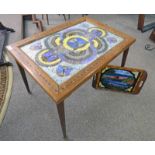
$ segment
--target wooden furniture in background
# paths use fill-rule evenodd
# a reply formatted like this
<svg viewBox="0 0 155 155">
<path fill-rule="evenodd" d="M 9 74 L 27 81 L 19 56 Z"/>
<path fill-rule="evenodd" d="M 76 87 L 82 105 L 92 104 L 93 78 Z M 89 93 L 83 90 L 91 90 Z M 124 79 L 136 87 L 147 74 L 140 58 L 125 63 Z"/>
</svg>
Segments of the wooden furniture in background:
<svg viewBox="0 0 155 155">
<path fill-rule="evenodd" d="M 41 33 L 43 30 L 43 25 L 41 20 L 37 19 L 36 14 L 22 14 L 22 25 L 23 35 L 22 33 L 24 39 L 25 38 L 24 34 L 25 36 L 24 28 L 25 30 L 25 21 L 27 20 L 31 20 L 36 26 L 39 30 Z"/>
<path fill-rule="evenodd" d="M 42 19 L 44 19 L 44 15 L 47 23 L 48 26 L 49 24 L 49 19 L 48 14 L 42 14 Z"/>
<path fill-rule="evenodd" d="M 64 18 L 65 21 L 67 21 L 66 14 L 62 14 Z M 70 14 L 68 14 L 68 19 L 70 19 Z M 59 16 L 61 15 L 60 13 Z"/>
<path fill-rule="evenodd" d="M 145 32 L 151 29 L 155 28 L 155 22 L 153 22 L 149 24 L 145 25 L 145 15 L 144 14 L 140 14 L 138 20 L 138 24 L 137 29 L 143 31 L 141 32 Z"/>
<path fill-rule="evenodd" d="M 43 30 L 43 27 L 42 22 L 38 19 L 37 19 L 35 14 L 33 14 L 32 17 L 32 21 L 35 25 L 36 23 L 36 25 L 40 32 L 44 31 Z"/>
<path fill-rule="evenodd" d="M 144 17 L 145 19 L 144 14 L 140 14 L 138 18 L 138 24 L 137 28 L 138 30 L 142 30 L 144 26 Z"/>
<path fill-rule="evenodd" d="M 44 90 L 54 101 L 56 104 L 59 116 L 63 134 L 64 138 L 66 138 L 65 114 L 64 107 L 64 102 L 66 98 L 70 95 L 85 82 L 89 79 L 115 58 L 122 53 L 124 53 L 123 55 L 122 62 L 122 66 L 124 66 L 126 61 L 127 56 L 129 47 L 135 42 L 134 38 L 126 34 L 108 26 L 108 25 L 102 23 L 96 20 L 92 19 L 88 17 L 84 17 L 71 21 L 66 22 L 62 24 L 50 29 L 43 32 L 41 32 L 23 40 L 17 42 L 8 46 L 7 45 L 7 49 L 15 59 L 20 67 L 22 76 L 26 80 L 26 76 L 24 72 L 24 68 L 32 77 Z M 97 27 L 98 27 L 123 38 L 123 41 L 122 41 L 104 54 L 98 58 L 96 59 L 83 69 L 81 70 L 66 81 L 60 85 L 59 85 L 44 71 L 25 54 L 24 53 L 21 49 L 21 47 L 28 44 L 52 34 L 53 34 L 62 30 L 70 27 L 85 21 L 95 25 Z M 30 92 L 27 81 L 25 83 L 26 87 L 28 91 L 29 92 Z M 33 17 L 35 20 L 34 16 Z"/>
</svg>

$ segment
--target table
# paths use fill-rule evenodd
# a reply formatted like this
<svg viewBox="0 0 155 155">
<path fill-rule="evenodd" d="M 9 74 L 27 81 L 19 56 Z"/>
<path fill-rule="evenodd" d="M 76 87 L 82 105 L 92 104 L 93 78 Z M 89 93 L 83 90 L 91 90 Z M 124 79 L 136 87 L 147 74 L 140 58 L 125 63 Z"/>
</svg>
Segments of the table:
<svg viewBox="0 0 155 155">
<path fill-rule="evenodd" d="M 95 20 L 88 17 L 82 17 L 73 21 L 69 21 L 55 27 L 39 33 L 25 39 L 12 44 L 7 46 L 7 49 L 15 59 L 19 68 L 21 74 L 26 87 L 29 94 L 31 94 L 26 76 L 24 70 L 26 70 L 32 77 L 43 89 L 52 99 L 56 104 L 61 126 L 64 138 L 67 138 L 66 131 L 65 118 L 64 101 L 68 96 L 85 82 L 89 79 L 120 54 L 123 53 L 123 56 L 121 66 L 124 66 L 128 55 L 129 47 L 135 42 L 134 38 L 107 25 Z"/>
</svg>

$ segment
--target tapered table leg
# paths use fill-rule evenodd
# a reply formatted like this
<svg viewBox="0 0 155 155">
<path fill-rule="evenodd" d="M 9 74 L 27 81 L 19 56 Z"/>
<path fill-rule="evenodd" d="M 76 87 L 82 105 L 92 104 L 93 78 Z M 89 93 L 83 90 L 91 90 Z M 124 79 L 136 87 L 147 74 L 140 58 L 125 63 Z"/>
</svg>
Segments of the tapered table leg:
<svg viewBox="0 0 155 155">
<path fill-rule="evenodd" d="M 123 54 L 121 66 L 122 67 L 126 66 L 125 65 L 128 54 L 129 48 L 127 49 L 123 52 Z"/>
<path fill-rule="evenodd" d="M 42 19 L 44 19 L 44 14 L 42 14 Z"/>
<path fill-rule="evenodd" d="M 25 72 L 21 65 L 17 62 L 16 62 L 22 77 L 24 83 L 26 87 L 28 93 L 31 94 L 31 91 L 30 91 L 27 79 Z"/>
<path fill-rule="evenodd" d="M 66 128 L 65 117 L 65 113 L 64 104 L 64 100 L 62 103 L 58 104 L 57 105 L 57 109 L 59 117 L 62 130 L 63 136 L 66 140 L 67 137 L 66 132 Z"/>
</svg>

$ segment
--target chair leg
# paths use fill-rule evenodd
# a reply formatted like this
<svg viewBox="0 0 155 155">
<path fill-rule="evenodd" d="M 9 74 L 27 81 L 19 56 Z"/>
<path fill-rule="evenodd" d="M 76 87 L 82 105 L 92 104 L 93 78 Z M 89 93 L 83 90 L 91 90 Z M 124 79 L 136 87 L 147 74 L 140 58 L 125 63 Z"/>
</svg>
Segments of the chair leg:
<svg viewBox="0 0 155 155">
<path fill-rule="evenodd" d="M 87 14 L 82 14 L 82 17 L 89 15 Z"/>
<path fill-rule="evenodd" d="M 49 21 L 48 14 L 45 14 L 46 19 L 47 23 L 47 25 L 49 25 Z"/>
<path fill-rule="evenodd" d="M 64 18 L 65 22 L 66 21 L 66 17 L 65 14 L 63 14 Z"/>
<path fill-rule="evenodd" d="M 41 31 L 42 33 L 43 29 L 42 21 L 41 21 L 37 19 L 35 14 L 33 14 L 32 17 L 32 21 L 35 25 L 36 23 L 36 27 L 40 30 L 38 31 Z"/>
</svg>

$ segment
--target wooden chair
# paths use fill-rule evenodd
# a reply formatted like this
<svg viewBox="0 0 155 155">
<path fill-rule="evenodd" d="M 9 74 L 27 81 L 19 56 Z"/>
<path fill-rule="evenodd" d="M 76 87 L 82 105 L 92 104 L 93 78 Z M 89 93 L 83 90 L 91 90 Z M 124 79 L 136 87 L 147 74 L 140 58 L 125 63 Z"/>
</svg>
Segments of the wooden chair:
<svg viewBox="0 0 155 155">
<path fill-rule="evenodd" d="M 36 23 L 37 28 L 42 32 L 43 31 L 43 27 L 42 22 L 38 19 L 37 19 L 35 14 L 32 15 L 32 20 L 35 25 Z"/>
<path fill-rule="evenodd" d="M 44 15 L 47 23 L 47 25 L 49 25 L 49 21 L 48 14 L 42 14 L 42 18 L 44 21 Z"/>
<path fill-rule="evenodd" d="M 22 17 L 22 38 L 25 38 L 25 21 L 27 20 L 31 20 L 35 25 L 36 23 L 36 26 L 39 30 L 41 33 L 43 30 L 43 25 L 41 20 L 37 19 L 36 15 L 34 14 L 23 14 Z"/>
<path fill-rule="evenodd" d="M 49 19 L 48 14 L 42 14 L 42 20 L 44 20 L 44 16 L 47 23 L 48 26 L 49 24 Z M 67 21 L 66 15 L 64 14 L 62 14 L 64 18 L 65 21 Z M 70 14 L 68 14 L 68 19 L 70 19 Z M 60 17 L 60 14 L 59 15 Z"/>
<path fill-rule="evenodd" d="M 64 18 L 65 21 L 67 21 L 66 14 L 62 14 Z M 70 19 L 70 14 L 68 14 L 68 19 Z M 60 14 L 59 15 L 60 17 Z"/>
</svg>

